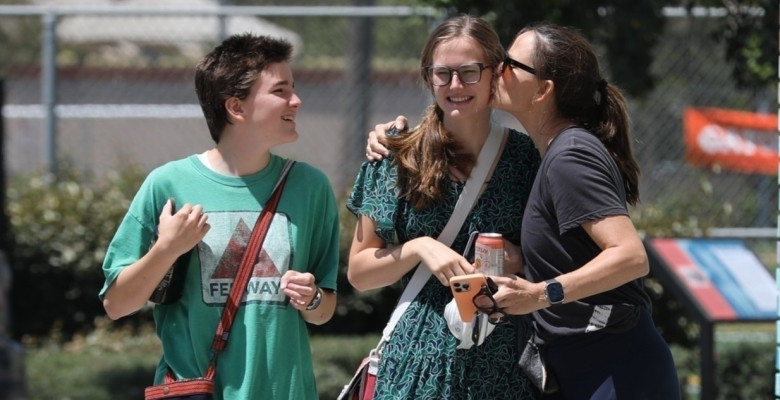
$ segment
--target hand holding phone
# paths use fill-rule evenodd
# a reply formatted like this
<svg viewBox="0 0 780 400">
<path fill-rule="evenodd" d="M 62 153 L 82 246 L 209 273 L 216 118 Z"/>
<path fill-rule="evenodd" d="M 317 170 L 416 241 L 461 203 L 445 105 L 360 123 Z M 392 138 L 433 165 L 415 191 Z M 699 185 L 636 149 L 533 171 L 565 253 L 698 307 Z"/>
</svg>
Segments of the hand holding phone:
<svg viewBox="0 0 780 400">
<path fill-rule="evenodd" d="M 474 303 L 474 299 L 482 290 L 482 288 L 488 288 L 488 284 L 485 275 L 481 273 L 453 276 L 449 282 L 462 322 L 471 322 L 478 309 Z"/>
</svg>

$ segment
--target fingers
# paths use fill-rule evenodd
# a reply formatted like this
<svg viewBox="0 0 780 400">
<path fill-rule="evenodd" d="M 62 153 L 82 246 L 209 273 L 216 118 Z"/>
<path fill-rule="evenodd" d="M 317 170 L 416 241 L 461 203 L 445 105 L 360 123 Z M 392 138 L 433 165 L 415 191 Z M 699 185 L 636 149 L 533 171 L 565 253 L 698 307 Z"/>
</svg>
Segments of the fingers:
<svg viewBox="0 0 780 400">
<path fill-rule="evenodd" d="M 382 144 L 382 142 L 386 136 L 386 132 L 389 127 L 385 126 L 388 124 L 380 124 L 375 127 L 375 130 L 370 132 L 369 135 L 366 148 L 366 157 L 371 161 L 378 161 L 386 157 L 389 153 L 388 149 Z"/>
<path fill-rule="evenodd" d="M 395 119 L 394 123 L 394 127 L 400 131 L 401 131 L 405 130 L 408 126 L 408 122 L 407 118 L 401 115 L 400 115 Z"/>
<path fill-rule="evenodd" d="M 200 222 L 205 218 L 207 218 L 206 214 L 205 214 L 202 206 L 200 205 L 193 206 L 187 218 L 196 224 L 200 225 Z"/>
<path fill-rule="evenodd" d="M 392 129 L 405 130 L 408 126 L 408 121 L 406 117 L 402 116 L 398 116 L 394 121 L 375 125 L 374 130 L 370 131 L 368 137 L 366 149 L 366 158 L 370 161 L 378 161 L 388 156 L 390 151 L 385 147 L 387 132 Z"/>
<path fill-rule="evenodd" d="M 210 229 L 210 225 L 208 223 L 208 215 L 205 213 L 202 205 L 192 205 L 187 203 L 182 206 L 180 210 L 176 212 L 175 216 L 181 218 L 178 229 L 180 233 L 176 236 L 188 236 L 196 241 L 200 241 Z M 188 234 L 185 232 L 191 232 Z"/>
<path fill-rule="evenodd" d="M 453 263 L 445 265 L 435 271 L 432 270 L 433 274 L 439 279 L 443 286 L 449 286 L 449 280 L 453 277 L 475 273 L 475 268 L 465 258 L 461 257 Z"/>
<path fill-rule="evenodd" d="M 173 212 L 172 211 L 172 204 L 170 200 L 168 200 L 164 205 L 160 213 L 158 221 L 159 221 L 159 224 L 157 229 L 159 230 L 159 225 L 161 225 L 167 220 L 172 217 Z"/>
<path fill-rule="evenodd" d="M 299 310 L 305 310 L 316 294 L 317 288 L 314 276 L 310 273 L 301 273 L 296 271 L 288 270 L 283 276 L 280 283 L 280 289 L 290 300 L 289 304 Z"/>
<path fill-rule="evenodd" d="M 489 310 L 493 305 L 493 301 L 492 301 L 485 295 L 479 295 L 475 297 L 473 301 L 476 306 L 480 309 L 485 310 Z"/>
<path fill-rule="evenodd" d="M 455 275 L 446 270 L 445 270 L 434 274 L 443 286 L 449 286 L 449 279 L 455 276 Z"/>
<path fill-rule="evenodd" d="M 370 143 L 366 148 L 366 158 L 370 161 L 379 161 L 383 159 L 386 154 L 387 150 L 383 146 L 379 145 L 375 151 Z M 374 139 L 375 143 L 379 143 L 379 142 Z"/>
<path fill-rule="evenodd" d="M 167 215 L 171 215 L 173 214 L 174 200 L 172 199 L 168 199 L 164 205 L 160 216 Z"/>
</svg>

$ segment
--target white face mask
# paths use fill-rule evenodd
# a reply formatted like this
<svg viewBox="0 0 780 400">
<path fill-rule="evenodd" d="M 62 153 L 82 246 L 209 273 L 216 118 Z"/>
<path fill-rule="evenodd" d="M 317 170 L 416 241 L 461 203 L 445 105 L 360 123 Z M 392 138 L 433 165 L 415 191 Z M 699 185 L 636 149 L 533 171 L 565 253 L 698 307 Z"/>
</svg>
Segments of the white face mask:
<svg viewBox="0 0 780 400">
<path fill-rule="evenodd" d="M 463 322 L 461 318 L 457 305 L 454 299 L 446 305 L 444 312 L 444 316 L 447 321 L 449 329 L 453 335 L 461 341 L 457 348 L 462 349 L 468 349 L 475 345 L 479 346 L 483 343 L 486 337 L 495 329 L 495 325 L 489 322 L 488 315 L 481 313 L 476 314 L 470 322 Z M 475 325 L 477 330 L 475 339 Z"/>
</svg>

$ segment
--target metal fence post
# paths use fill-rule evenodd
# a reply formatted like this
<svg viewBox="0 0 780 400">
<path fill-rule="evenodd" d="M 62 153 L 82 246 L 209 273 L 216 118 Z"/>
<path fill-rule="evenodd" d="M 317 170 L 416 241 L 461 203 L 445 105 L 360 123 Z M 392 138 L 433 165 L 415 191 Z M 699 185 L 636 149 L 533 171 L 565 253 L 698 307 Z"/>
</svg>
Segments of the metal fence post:
<svg viewBox="0 0 780 400">
<path fill-rule="evenodd" d="M 775 400 L 780 399 L 780 305 L 778 309 L 779 314 L 778 321 L 776 321 L 776 340 L 775 363 L 774 367 L 775 375 Z M 778 223 L 776 233 L 776 248 L 780 250 L 780 225 Z M 780 269 L 775 271 L 775 279 L 780 289 Z M 780 222 L 780 199 L 779 197 L 777 211 L 775 218 L 777 218 L 777 222 Z M 778 77 L 780 80 L 780 48 L 777 49 L 779 55 L 778 60 Z M 777 183 L 780 184 L 780 165 L 778 165 L 778 172 Z M 776 254 L 776 259 L 780 264 L 780 251 L 777 251 Z M 780 151 L 780 139 L 778 142 L 778 151 Z M 780 137 L 780 124 L 778 127 L 778 134 Z M 778 105 L 778 113 L 780 116 L 780 105 Z M 780 89 L 780 81 L 778 84 L 778 89 Z M 780 35 L 780 28 L 778 32 Z"/>
<path fill-rule="evenodd" d="M 355 17 L 350 22 L 350 34 L 347 58 L 347 67 L 344 72 L 345 76 L 346 89 L 344 93 L 346 97 L 345 101 L 347 118 L 345 122 L 345 127 L 348 133 L 345 138 L 345 149 L 346 165 L 350 168 L 360 164 L 362 158 L 367 129 L 369 125 L 368 117 L 371 101 L 371 74 L 373 19 L 366 17 Z M 370 6 L 374 4 L 374 0 L 353 0 L 353 4 L 357 6 Z"/>
<path fill-rule="evenodd" d="M 53 174 L 57 173 L 57 123 L 55 110 L 57 99 L 56 100 L 57 86 L 57 77 L 56 58 L 57 50 L 56 27 L 58 16 L 54 11 L 50 10 L 42 15 L 43 23 L 42 64 L 41 78 L 42 80 L 42 99 L 44 107 L 45 119 L 46 147 L 46 160 L 49 172 Z"/>
</svg>

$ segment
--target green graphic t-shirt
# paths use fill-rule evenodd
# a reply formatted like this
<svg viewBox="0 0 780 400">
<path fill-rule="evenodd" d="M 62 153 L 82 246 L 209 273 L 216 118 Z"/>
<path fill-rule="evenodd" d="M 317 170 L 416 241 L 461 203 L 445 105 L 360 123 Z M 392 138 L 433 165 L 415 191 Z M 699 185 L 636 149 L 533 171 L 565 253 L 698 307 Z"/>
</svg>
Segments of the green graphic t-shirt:
<svg viewBox="0 0 780 400">
<path fill-rule="evenodd" d="M 284 159 L 273 155 L 268 167 L 250 176 L 230 177 L 217 174 L 206 167 L 194 156 L 169 163 L 151 172 L 139 190 L 109 247 L 103 267 L 107 279 L 100 293 L 101 298 L 123 268 L 139 259 L 149 248 L 162 208 L 169 197 L 175 197 L 177 208 L 186 203 L 202 205 L 211 227 L 191 257 L 182 298 L 172 304 L 155 306 L 154 317 L 164 353 L 157 370 L 154 382 L 160 383 L 168 365 L 180 378 L 201 377 L 209 363 L 210 348 L 221 313 L 253 227 L 281 171 Z M 297 310 L 285 303 L 285 296 L 280 290 L 280 277 L 289 269 L 312 273 L 320 287 L 335 290 L 338 264 L 339 225 L 335 198 L 326 176 L 320 171 L 305 163 L 297 162 L 291 170 L 267 236 L 260 251 L 231 331 L 227 347 L 218 357 L 215 399 L 315 399 L 317 395 L 306 324 Z"/>
</svg>

